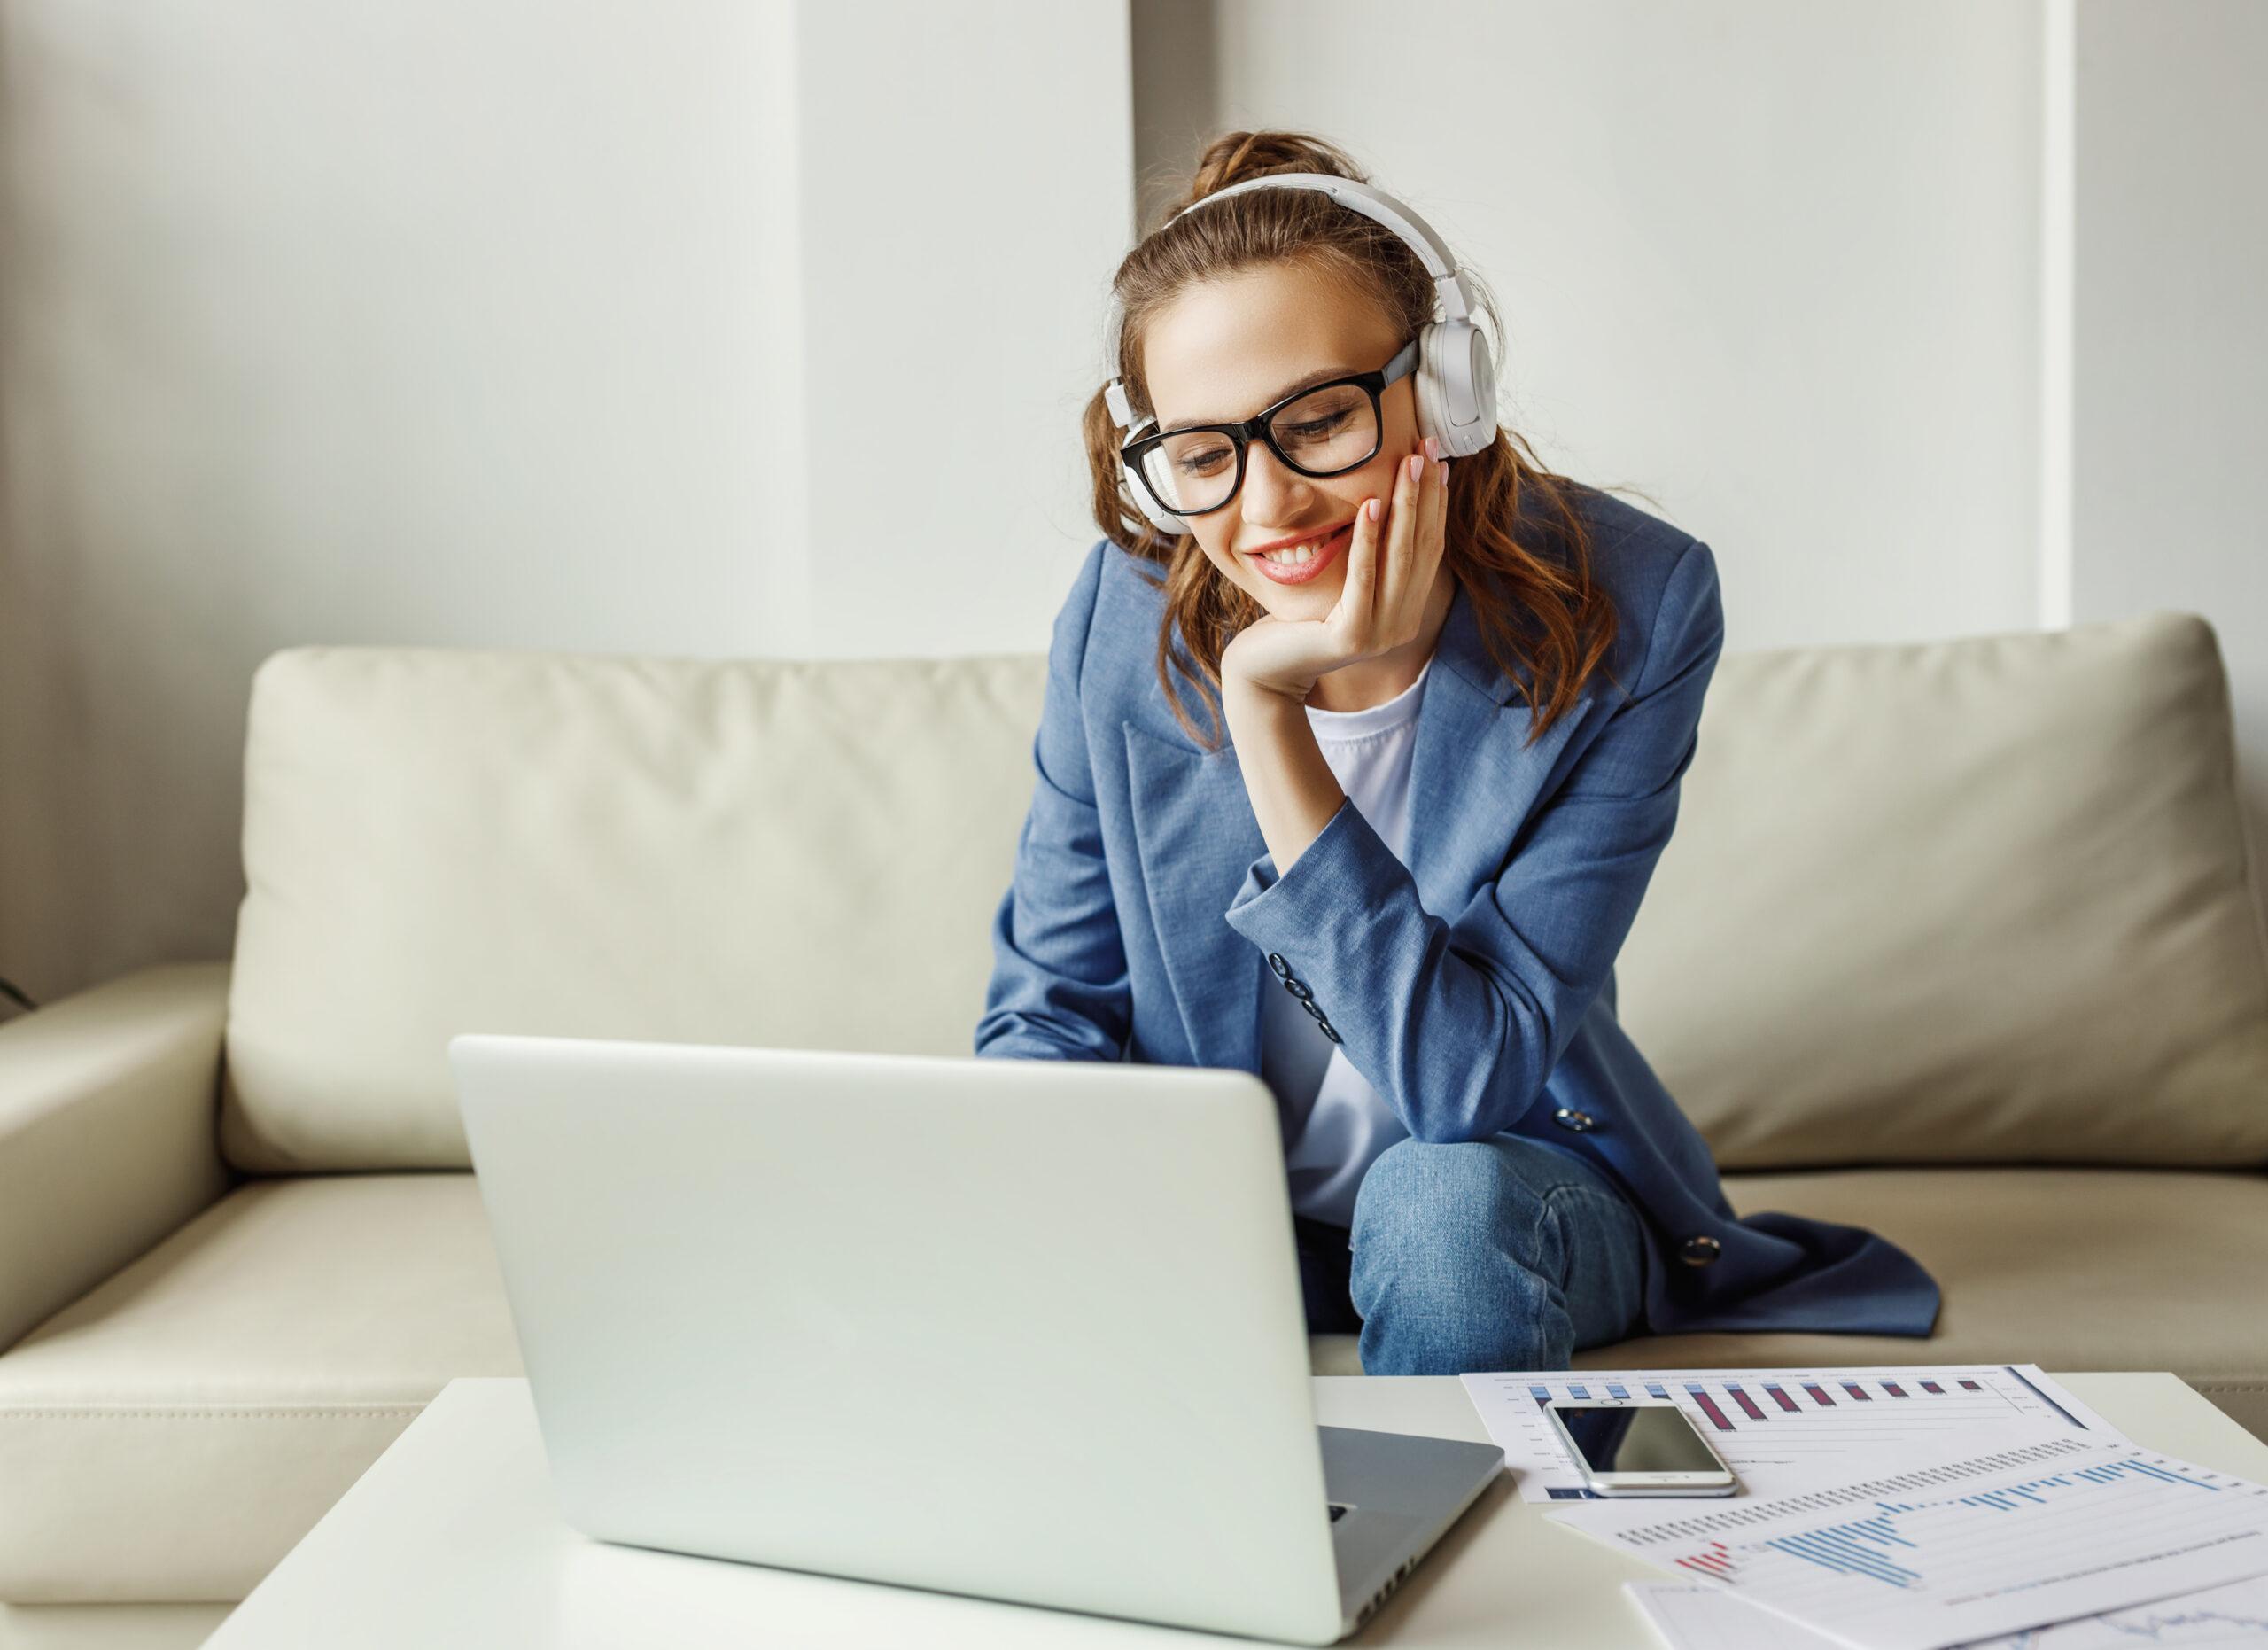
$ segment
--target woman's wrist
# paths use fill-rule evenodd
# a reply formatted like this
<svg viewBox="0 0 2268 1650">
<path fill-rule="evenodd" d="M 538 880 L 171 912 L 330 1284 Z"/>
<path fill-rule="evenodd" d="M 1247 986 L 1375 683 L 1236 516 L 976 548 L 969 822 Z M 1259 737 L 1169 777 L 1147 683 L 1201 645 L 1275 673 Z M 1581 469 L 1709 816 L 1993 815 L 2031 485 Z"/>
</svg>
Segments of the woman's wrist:
<svg viewBox="0 0 2268 1650">
<path fill-rule="evenodd" d="M 1223 711 L 1249 801 L 1279 878 L 1323 830 L 1345 800 L 1345 794 L 1317 745 L 1304 702 L 1268 688 L 1223 681 Z"/>
<path fill-rule="evenodd" d="M 1238 721 L 1258 722 L 1269 719 L 1278 719 L 1289 722 L 1295 713 L 1301 722 L 1305 722 L 1305 695 L 1296 697 L 1278 689 L 1261 685 L 1231 674 L 1223 679 L 1222 691 L 1223 713 L 1233 728 Z"/>
</svg>

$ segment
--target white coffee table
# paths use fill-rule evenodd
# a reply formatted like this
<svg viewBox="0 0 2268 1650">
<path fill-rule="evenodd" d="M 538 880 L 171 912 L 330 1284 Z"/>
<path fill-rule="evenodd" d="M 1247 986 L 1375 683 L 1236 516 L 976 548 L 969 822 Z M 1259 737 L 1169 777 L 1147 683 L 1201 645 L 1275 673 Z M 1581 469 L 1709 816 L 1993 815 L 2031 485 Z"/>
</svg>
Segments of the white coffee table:
<svg viewBox="0 0 2268 1650">
<path fill-rule="evenodd" d="M 1247 1642 L 1210 1635 L 612 1545 L 571 1530 L 556 1513 L 526 1382 L 520 1379 L 454 1380 L 206 1642 L 209 1650 L 350 1650 L 353 1646 L 556 1650 L 645 1646 L 967 1646 L 967 1650 Z M 1667 1575 L 1549 1522 L 1515 1494 L 1509 1475 L 1498 1479 L 1354 1643 L 1438 1646 L 1619 1646 L 1658 1650 L 1619 1584 Z M 2094 1374 L 2059 1377 L 2137 1442 L 2217 1468 L 2268 1481 L 2268 1449 L 2170 1374 Z M 1460 1382 L 1451 1378 L 1317 1377 L 1318 1419 L 1325 1424 L 1487 1441 Z"/>
</svg>

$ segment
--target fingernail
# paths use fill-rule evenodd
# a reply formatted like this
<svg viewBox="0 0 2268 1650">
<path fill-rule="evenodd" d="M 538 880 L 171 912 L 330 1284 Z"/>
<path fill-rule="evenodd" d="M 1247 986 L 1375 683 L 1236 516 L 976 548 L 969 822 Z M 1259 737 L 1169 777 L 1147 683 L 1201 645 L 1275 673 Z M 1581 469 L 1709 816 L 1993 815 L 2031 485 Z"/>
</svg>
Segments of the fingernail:
<svg viewBox="0 0 2268 1650">
<path fill-rule="evenodd" d="M 1445 459 L 1438 459 L 1435 465 L 1437 479 L 1442 482 L 1446 482 L 1449 461 Z"/>
<path fill-rule="evenodd" d="M 1376 498 L 1365 500 L 1363 510 L 1367 519 L 1373 523 L 1377 522 L 1379 517 L 1379 502 Z"/>
<path fill-rule="evenodd" d="M 1438 460 L 1442 456 L 1438 438 L 1429 436 L 1425 438 L 1424 445 L 1426 456 L 1430 459 Z"/>
<path fill-rule="evenodd" d="M 1406 468 L 1408 478 L 1411 482 L 1416 483 L 1421 479 L 1425 459 L 1422 455 L 1412 454 L 1407 462 Z"/>
</svg>

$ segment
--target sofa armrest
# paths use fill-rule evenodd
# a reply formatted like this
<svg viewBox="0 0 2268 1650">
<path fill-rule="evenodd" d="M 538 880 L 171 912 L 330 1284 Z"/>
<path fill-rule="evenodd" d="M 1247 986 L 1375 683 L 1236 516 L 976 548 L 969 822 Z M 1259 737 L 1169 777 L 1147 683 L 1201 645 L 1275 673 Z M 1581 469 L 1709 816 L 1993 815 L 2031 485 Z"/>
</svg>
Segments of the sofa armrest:
<svg viewBox="0 0 2268 1650">
<path fill-rule="evenodd" d="M 165 965 L 141 969 L 0 1025 L 0 1350 L 157 1242 L 222 1195 L 231 1179 L 219 1154 L 216 1125 L 229 965 L 222 962 Z"/>
</svg>

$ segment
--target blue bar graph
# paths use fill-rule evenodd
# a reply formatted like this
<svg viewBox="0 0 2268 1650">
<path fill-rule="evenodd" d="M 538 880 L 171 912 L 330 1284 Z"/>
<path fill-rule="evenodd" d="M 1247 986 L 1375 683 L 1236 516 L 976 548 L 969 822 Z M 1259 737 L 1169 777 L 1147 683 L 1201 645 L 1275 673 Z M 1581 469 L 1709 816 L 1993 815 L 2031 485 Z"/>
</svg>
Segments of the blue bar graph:
<svg viewBox="0 0 2268 1650">
<path fill-rule="evenodd" d="M 2268 1618 L 2268 1580 L 2259 1563 L 2268 1546 L 2268 1486 L 2110 1440 L 2056 1434 L 1963 1459 L 1940 1459 L 1773 1501 L 1694 1512 L 1624 1509 L 1596 1504 L 1577 1524 L 1654 1563 L 1668 1565 L 1845 1642 L 1900 1650 L 1957 1643 L 2017 1649 L 2035 1644 L 2041 1623 L 2056 1623 L 2045 1641 L 2081 1647 L 2255 1644 Z M 1724 1631 L 1685 1642 L 1744 1646 L 1778 1641 L 1725 1617 Z M 1905 1408 L 1872 1372 L 1866 1382 L 1877 1411 Z M 1915 1407 L 1928 1402 L 1919 1378 L 1894 1378 Z M 1835 1391 L 1845 1415 L 1864 1407 Z M 2164 1601 L 2122 1609 L 2132 1599 Z"/>
<path fill-rule="evenodd" d="M 1861 1576 L 1902 1589 L 1919 1587 L 1924 1580 L 1920 1571 L 1893 1560 L 1889 1548 L 1918 1552 L 1917 1544 L 1899 1534 L 1896 1522 L 1903 1516 L 1957 1506 L 1978 1506 L 2001 1512 L 2020 1512 L 2030 1506 L 2048 1506 L 2055 1490 L 2070 1491 L 2078 1480 L 2105 1486 L 2133 1475 L 2218 1494 L 2222 1487 L 2145 1461 L 2120 1460 L 2000 1486 L 1993 1490 L 1931 1500 L 1907 1502 L 1876 1501 L 1875 1514 L 1767 1540 L 1759 1545 L 1837 1573 Z"/>
<path fill-rule="evenodd" d="M 1880 1550 L 1891 1545 L 1914 1550 L 1915 1544 L 1897 1535 L 1891 1521 L 1891 1507 L 1872 1518 L 1829 1527 L 1821 1530 L 1773 1539 L 1764 1545 L 1832 1570 L 1869 1577 L 1894 1586 L 1907 1587 L 1921 1584 L 1922 1573 L 1892 1561 Z"/>
</svg>

